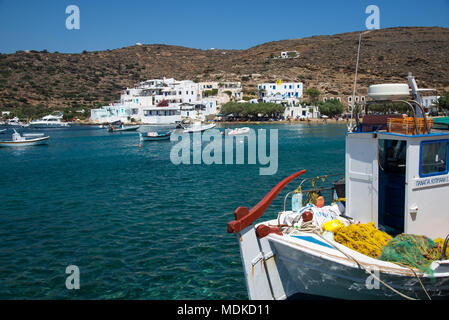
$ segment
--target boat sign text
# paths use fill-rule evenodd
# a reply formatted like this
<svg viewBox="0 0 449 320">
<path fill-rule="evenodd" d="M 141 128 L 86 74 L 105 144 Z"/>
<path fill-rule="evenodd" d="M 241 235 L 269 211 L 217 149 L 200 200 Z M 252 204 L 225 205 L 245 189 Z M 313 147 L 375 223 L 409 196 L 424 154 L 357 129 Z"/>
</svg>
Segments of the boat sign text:
<svg viewBox="0 0 449 320">
<path fill-rule="evenodd" d="M 449 176 L 447 175 L 445 176 L 438 176 L 421 179 L 416 179 L 415 182 L 415 188 L 420 188 L 445 184 L 449 183 Z"/>
</svg>

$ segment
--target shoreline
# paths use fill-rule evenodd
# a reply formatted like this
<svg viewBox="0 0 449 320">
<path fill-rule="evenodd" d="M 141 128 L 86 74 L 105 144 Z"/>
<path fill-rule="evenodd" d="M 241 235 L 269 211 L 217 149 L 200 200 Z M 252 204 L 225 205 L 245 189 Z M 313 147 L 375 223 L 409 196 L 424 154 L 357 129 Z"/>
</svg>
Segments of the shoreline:
<svg viewBox="0 0 449 320">
<path fill-rule="evenodd" d="M 309 121 L 290 120 L 268 121 L 214 121 L 217 125 L 221 124 L 230 125 L 234 124 L 239 125 L 246 124 L 246 125 L 269 124 L 312 124 L 310 123 L 317 124 L 325 124 L 329 123 L 338 124 L 344 124 L 348 122 L 346 120 L 324 119 L 309 119 Z M 104 125 L 106 126 L 110 124 L 105 123 L 99 123 L 89 122 L 70 122 L 73 124 L 85 126 L 99 126 Z M 164 125 L 162 124 L 148 124 L 136 122 L 137 123 L 127 123 L 130 125 L 153 126 L 156 125 Z M 168 125 L 174 125 L 172 124 L 165 124 Z"/>
</svg>

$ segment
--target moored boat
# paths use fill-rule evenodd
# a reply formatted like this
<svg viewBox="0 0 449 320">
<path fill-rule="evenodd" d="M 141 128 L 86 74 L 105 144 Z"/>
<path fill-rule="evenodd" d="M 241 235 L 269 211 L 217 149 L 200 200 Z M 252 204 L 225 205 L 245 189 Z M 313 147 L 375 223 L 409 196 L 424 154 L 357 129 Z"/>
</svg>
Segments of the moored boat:
<svg viewBox="0 0 449 320">
<path fill-rule="evenodd" d="M 62 116 L 48 115 L 43 117 L 43 118 L 38 120 L 34 120 L 29 123 L 29 127 L 32 128 L 38 128 L 42 129 L 49 128 L 62 128 L 71 126 L 67 123 L 61 121 Z"/>
<path fill-rule="evenodd" d="M 248 134 L 250 132 L 250 128 L 248 127 L 241 127 L 243 128 L 227 129 L 224 131 L 224 135 L 241 135 Z"/>
<path fill-rule="evenodd" d="M 139 125 L 129 126 L 125 126 L 122 122 L 118 121 L 119 122 L 110 123 L 112 124 L 108 127 L 108 131 L 111 132 L 120 132 L 133 131 L 137 131 L 140 127 Z"/>
<path fill-rule="evenodd" d="M 51 136 L 43 136 L 32 138 L 28 138 L 19 134 L 15 129 L 12 135 L 12 139 L 9 141 L 0 141 L 0 146 L 3 147 L 14 147 L 29 146 L 46 144 Z"/>
<path fill-rule="evenodd" d="M 140 140 L 143 141 L 152 141 L 165 140 L 169 140 L 171 135 L 171 131 L 160 132 L 150 131 L 152 132 L 148 132 L 140 133 L 139 131 Z"/>
<path fill-rule="evenodd" d="M 237 235 L 249 299 L 282 299 L 299 297 L 304 294 L 313 296 L 346 299 L 449 299 L 449 261 L 446 256 L 449 239 L 449 217 L 447 213 L 449 186 L 449 168 L 447 162 L 449 151 L 449 132 L 432 130 L 432 120 L 427 118 L 420 103 L 421 99 L 414 78 L 409 74 L 409 88 L 398 88 L 390 84 L 369 87 L 368 95 L 376 100 L 365 104 L 365 112 L 369 111 L 369 105 L 394 102 L 403 104 L 409 109 L 410 117 L 380 116 L 375 120 L 372 115 L 361 121 L 355 113 L 356 126 L 350 126 L 346 138 L 346 161 L 343 194 L 338 195 L 336 186 L 318 188 L 317 183 L 331 175 L 325 175 L 302 180 L 297 188 L 286 195 L 283 208 L 277 218 L 254 224 L 263 214 L 272 201 L 287 184 L 306 173 L 304 169 L 284 179 L 277 185 L 253 208 L 239 207 L 234 212 L 235 219 L 228 224 L 228 232 Z M 366 232 L 363 238 L 345 233 L 345 242 L 341 241 L 341 231 L 346 229 L 363 230 L 368 225 L 372 226 L 371 232 Z M 328 199 L 334 202 L 324 206 L 322 195 L 326 190 L 332 192 Z M 379 252 L 375 254 L 363 251 L 364 245 L 376 248 Z M 294 196 L 291 211 L 286 208 L 287 197 Z M 309 189 L 304 189 L 304 180 L 314 181 Z M 441 239 L 446 239 L 441 248 L 438 243 Z M 428 247 L 422 246 L 420 241 L 427 241 Z M 411 91 L 411 99 L 403 99 Z M 340 226 L 331 229 L 328 224 Z M 412 257 L 411 252 L 419 253 Z"/>
<path fill-rule="evenodd" d="M 18 119 L 20 118 L 14 117 L 13 119 L 9 119 L 5 121 L 6 126 L 14 128 L 22 128 L 28 126 L 23 122 Z"/>
<path fill-rule="evenodd" d="M 188 126 L 182 125 L 184 124 L 178 124 L 180 125 L 176 128 L 182 130 L 182 132 L 187 133 L 202 132 L 213 128 L 217 125 L 214 122 L 209 124 L 204 124 L 200 121 L 195 121 L 194 123 Z"/>
</svg>

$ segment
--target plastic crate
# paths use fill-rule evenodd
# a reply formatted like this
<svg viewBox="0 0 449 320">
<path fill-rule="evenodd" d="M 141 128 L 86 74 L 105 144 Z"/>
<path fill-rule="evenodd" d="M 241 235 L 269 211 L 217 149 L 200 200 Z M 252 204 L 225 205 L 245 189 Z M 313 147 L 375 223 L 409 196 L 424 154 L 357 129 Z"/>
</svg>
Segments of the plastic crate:
<svg viewBox="0 0 449 320">
<path fill-rule="evenodd" d="M 408 135 L 412 135 L 416 134 L 415 122 L 413 117 L 407 117 L 403 118 L 387 118 L 387 132 L 398 133 Z M 425 122 L 423 118 L 416 118 L 417 123 L 418 127 L 418 134 L 427 134 Z M 433 119 L 427 119 L 428 128 L 431 129 L 433 125 Z"/>
</svg>

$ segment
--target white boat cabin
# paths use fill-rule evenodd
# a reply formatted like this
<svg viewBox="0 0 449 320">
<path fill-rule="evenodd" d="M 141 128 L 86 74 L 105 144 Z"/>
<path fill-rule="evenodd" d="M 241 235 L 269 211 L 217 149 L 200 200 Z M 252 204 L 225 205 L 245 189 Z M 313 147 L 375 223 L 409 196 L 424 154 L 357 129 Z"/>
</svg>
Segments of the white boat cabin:
<svg viewBox="0 0 449 320">
<path fill-rule="evenodd" d="M 346 214 L 363 223 L 373 221 L 377 227 L 383 226 L 388 233 L 396 234 L 402 233 L 424 235 L 433 239 L 446 237 L 449 224 L 449 210 L 447 205 L 449 194 L 449 176 L 447 160 L 449 151 L 449 131 L 430 131 L 426 133 L 405 134 L 374 129 L 366 131 L 348 132 L 346 138 L 346 162 L 345 193 L 347 197 L 346 202 Z M 415 108 L 413 111 L 418 115 L 421 108 L 419 92 L 412 76 L 410 82 L 413 99 L 407 102 L 403 100 L 404 88 L 397 85 L 379 85 L 373 86 L 372 97 L 379 101 L 387 100 L 404 102 Z"/>
<path fill-rule="evenodd" d="M 446 236 L 449 223 L 449 210 L 446 205 L 449 194 L 449 177 L 447 161 L 449 140 L 449 133 L 433 133 L 418 135 L 409 135 L 393 133 L 375 133 L 361 132 L 359 133 L 348 133 L 346 139 L 346 195 L 350 195 L 346 200 L 346 214 L 363 223 L 373 221 L 378 228 L 380 224 L 394 233 L 402 233 L 424 235 L 433 239 Z"/>
</svg>

